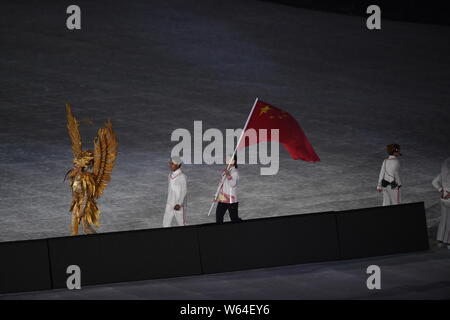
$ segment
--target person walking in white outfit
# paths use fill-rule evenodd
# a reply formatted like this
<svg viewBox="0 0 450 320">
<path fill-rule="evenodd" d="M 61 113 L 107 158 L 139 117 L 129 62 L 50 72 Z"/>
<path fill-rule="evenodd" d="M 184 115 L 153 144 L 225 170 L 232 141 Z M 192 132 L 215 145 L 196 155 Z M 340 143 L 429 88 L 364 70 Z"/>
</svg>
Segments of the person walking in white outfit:
<svg viewBox="0 0 450 320">
<path fill-rule="evenodd" d="M 441 216 L 437 234 L 438 247 L 439 246 L 447 245 L 447 248 L 450 249 L 450 157 L 444 161 L 441 167 L 441 173 L 434 178 L 432 185 L 440 192 L 441 196 L 440 200 L 441 202 Z"/>
<path fill-rule="evenodd" d="M 185 174 L 181 170 L 182 161 L 180 157 L 174 155 L 169 162 L 169 167 L 171 171 L 168 177 L 168 194 L 166 206 L 163 221 L 163 227 L 170 227 L 173 219 L 175 217 L 177 222 L 180 227 L 186 225 L 186 221 L 185 217 L 187 206 L 187 179 Z"/>
<path fill-rule="evenodd" d="M 397 156 L 401 156 L 400 149 L 400 145 L 396 144 L 391 144 L 387 146 L 387 150 L 389 157 L 383 161 L 378 180 L 377 191 L 383 193 L 383 206 L 396 205 L 401 203 L 401 193 L 400 189 L 402 185 L 402 183 L 399 172 L 400 168 L 400 162 Z"/>
</svg>

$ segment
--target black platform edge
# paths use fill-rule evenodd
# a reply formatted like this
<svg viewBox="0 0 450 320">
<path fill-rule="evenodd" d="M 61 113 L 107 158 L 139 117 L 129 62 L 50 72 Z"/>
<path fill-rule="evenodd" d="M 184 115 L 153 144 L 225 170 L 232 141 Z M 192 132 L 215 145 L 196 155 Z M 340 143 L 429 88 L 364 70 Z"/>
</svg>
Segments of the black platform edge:
<svg viewBox="0 0 450 320">
<path fill-rule="evenodd" d="M 198 225 L 199 239 L 203 273 L 214 273 L 297 264 L 315 262 L 320 262 L 339 259 L 338 241 L 335 212 L 325 212 L 324 213 L 302 214 L 283 217 L 266 218 L 250 220 L 237 223 L 227 223 L 220 225 Z"/>
<path fill-rule="evenodd" d="M 429 249 L 428 231 L 427 226 L 424 203 L 419 202 L 400 205 L 381 207 L 377 207 L 336 212 L 337 225 L 341 250 L 341 259 L 348 259 L 387 255 L 399 253 L 406 253 L 416 251 L 424 251 Z"/>
<path fill-rule="evenodd" d="M 50 273 L 50 263 L 48 255 L 48 250 L 47 239 L 30 240 L 5 242 L 0 243 L 0 293 L 8 293 L 32 291 L 43 290 L 48 290 L 52 288 Z"/>
<path fill-rule="evenodd" d="M 346 259 L 377 256 L 429 250 L 424 202 L 384 207 L 377 207 L 334 212 L 327 212 L 260 218 L 234 223 L 196 225 L 181 227 L 146 229 L 32 240 L 0 242 L 0 293 L 35 291 L 66 287 L 66 281 L 69 276 L 66 272 L 68 265 L 78 265 L 81 269 L 82 286 L 204 274 Z"/>
</svg>

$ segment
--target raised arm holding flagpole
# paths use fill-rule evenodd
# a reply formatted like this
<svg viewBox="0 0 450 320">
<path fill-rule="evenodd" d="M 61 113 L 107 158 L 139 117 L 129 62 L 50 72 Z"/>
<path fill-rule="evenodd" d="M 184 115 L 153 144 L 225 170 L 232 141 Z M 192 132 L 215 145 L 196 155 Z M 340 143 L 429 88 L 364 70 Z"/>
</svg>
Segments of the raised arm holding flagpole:
<svg viewBox="0 0 450 320">
<path fill-rule="evenodd" d="M 227 167 L 227 172 L 229 170 L 238 148 L 243 137 L 248 123 L 250 119 L 258 100 L 258 98 L 256 98 L 252 108 L 247 119 L 239 139 L 237 143 L 233 153 L 228 162 Z M 224 175 L 223 173 L 222 177 L 215 194 L 211 205 L 208 214 L 209 217 L 211 213 L 217 200 L 218 195 L 226 177 L 225 173 Z"/>
<path fill-rule="evenodd" d="M 282 144 L 294 160 L 301 159 L 310 162 L 316 162 L 320 160 L 296 119 L 289 113 L 281 109 L 260 100 L 257 97 L 249 115 L 237 144 L 227 166 L 227 171 L 229 170 L 237 150 L 253 143 L 249 139 L 242 141 L 246 131 L 253 128 L 257 133 L 257 137 L 256 143 L 266 142 L 270 141 Z M 263 129 L 269 131 L 275 129 L 280 132 L 276 140 L 272 141 L 272 135 L 266 134 L 264 138 L 260 137 L 258 132 Z M 215 194 L 208 215 L 210 215 L 226 177 L 227 176 L 223 175 Z"/>
</svg>

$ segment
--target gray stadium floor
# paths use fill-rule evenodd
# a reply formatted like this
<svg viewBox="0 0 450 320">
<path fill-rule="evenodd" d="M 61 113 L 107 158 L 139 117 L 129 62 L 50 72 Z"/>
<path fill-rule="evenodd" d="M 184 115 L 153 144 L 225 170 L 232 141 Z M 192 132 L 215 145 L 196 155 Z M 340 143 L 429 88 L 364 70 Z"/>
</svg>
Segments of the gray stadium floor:
<svg viewBox="0 0 450 320">
<path fill-rule="evenodd" d="M 240 170 L 240 213 L 244 219 L 376 206 L 382 202 L 375 188 L 386 144 L 396 141 L 403 146 L 402 170 L 404 202 L 425 201 L 430 227 L 435 227 L 439 214 L 438 193 L 431 187 L 431 180 L 438 172 L 442 161 L 449 156 L 450 133 L 449 92 L 450 27 L 383 21 L 380 31 L 367 31 L 364 18 L 305 10 L 263 1 L 229 1 L 222 3 L 199 1 L 189 5 L 183 1 L 157 1 L 149 5 L 147 1 L 107 2 L 77 2 L 82 11 L 82 30 L 70 31 L 65 28 L 66 8 L 62 3 L 42 1 L 35 5 L 12 1 L 2 2 L 3 17 L 0 26 L 2 49 L 0 53 L 0 241 L 40 238 L 68 235 L 70 190 L 62 180 L 71 163 L 70 141 L 66 131 L 65 103 L 70 101 L 79 119 L 93 119 L 93 126 L 83 122 L 81 130 L 86 146 L 90 147 L 96 130 L 111 116 L 120 144 L 120 152 L 111 182 L 99 204 L 102 214 L 101 232 L 161 227 L 167 191 L 167 159 L 174 144 L 169 139 L 175 128 L 193 129 L 193 120 L 203 120 L 203 128 L 241 128 L 254 100 L 258 97 L 289 112 L 297 118 L 322 160 L 315 164 L 292 160 L 285 150 L 281 148 L 280 171 L 276 176 L 259 176 L 259 165 L 241 165 Z M 184 170 L 188 177 L 188 224 L 210 223 L 213 218 L 206 215 L 219 178 L 221 165 L 185 165 Z"/>
</svg>

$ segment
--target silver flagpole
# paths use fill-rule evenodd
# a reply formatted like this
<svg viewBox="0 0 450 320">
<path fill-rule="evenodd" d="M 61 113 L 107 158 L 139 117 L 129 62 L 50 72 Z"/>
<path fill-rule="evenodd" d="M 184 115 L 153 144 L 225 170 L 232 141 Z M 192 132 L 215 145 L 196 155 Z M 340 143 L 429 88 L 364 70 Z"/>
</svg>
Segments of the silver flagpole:
<svg viewBox="0 0 450 320">
<path fill-rule="evenodd" d="M 244 126 L 244 128 L 238 141 L 233 153 L 227 166 L 227 170 L 229 170 L 231 164 L 237 151 L 237 149 L 244 135 L 247 126 L 253 112 L 258 100 L 258 98 L 256 98 L 250 113 L 248 117 Z M 209 217 L 213 209 L 219 193 L 224 181 L 225 177 L 225 175 L 223 175 L 217 189 L 208 213 Z"/>
</svg>

